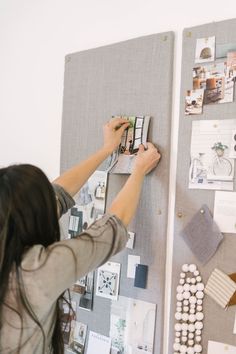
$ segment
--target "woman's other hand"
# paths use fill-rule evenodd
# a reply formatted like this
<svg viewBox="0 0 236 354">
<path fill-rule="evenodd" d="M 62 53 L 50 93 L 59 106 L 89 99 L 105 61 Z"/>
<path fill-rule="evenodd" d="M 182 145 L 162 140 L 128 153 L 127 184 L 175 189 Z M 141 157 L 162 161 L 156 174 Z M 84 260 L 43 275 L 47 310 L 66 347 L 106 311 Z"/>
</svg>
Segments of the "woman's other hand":
<svg viewBox="0 0 236 354">
<path fill-rule="evenodd" d="M 144 145 L 140 145 L 139 148 L 136 158 L 132 173 L 140 173 L 144 175 L 148 174 L 150 172 L 156 167 L 160 160 L 161 156 L 157 148 L 151 143 L 147 143 L 147 147 L 146 151 Z"/>
</svg>

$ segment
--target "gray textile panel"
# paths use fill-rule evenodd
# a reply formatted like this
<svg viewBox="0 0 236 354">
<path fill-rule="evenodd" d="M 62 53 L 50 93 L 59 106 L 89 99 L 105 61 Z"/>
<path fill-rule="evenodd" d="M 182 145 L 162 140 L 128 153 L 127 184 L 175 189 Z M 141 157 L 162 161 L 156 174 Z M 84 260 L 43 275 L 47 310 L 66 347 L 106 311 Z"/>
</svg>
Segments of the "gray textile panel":
<svg viewBox="0 0 236 354">
<path fill-rule="evenodd" d="M 120 114 L 133 115 L 151 115 L 149 140 L 157 144 L 162 152 L 162 158 L 159 168 L 146 177 L 138 210 L 129 230 L 136 232 L 135 250 L 126 249 L 112 259 L 121 263 L 120 295 L 156 303 L 157 308 L 155 344 L 155 354 L 161 354 L 162 338 L 165 273 L 166 234 L 168 201 L 171 118 L 172 84 L 174 33 L 168 32 L 143 37 L 95 49 L 67 55 L 65 61 L 65 74 L 63 116 L 61 146 L 61 172 L 87 157 L 102 145 L 102 125 L 114 115 Z M 78 319 L 88 324 L 88 328 L 104 335 L 109 335 L 110 307 L 110 300 L 94 297 L 94 310 L 90 312 L 79 310 Z M 138 289 L 133 286 L 134 280 L 126 278 L 128 254 L 141 255 L 141 263 L 149 266 L 147 289 Z M 124 175 L 109 175 L 107 206 L 128 178 Z M 64 217 L 64 233 L 68 225 L 68 220 Z"/>
<path fill-rule="evenodd" d="M 170 325 L 170 330 L 169 353 L 173 353 L 174 331 L 174 314 L 176 310 L 176 287 L 179 281 L 179 276 L 182 264 L 187 263 L 193 263 L 197 264 L 205 284 L 214 268 L 217 267 L 227 273 L 236 272 L 236 236 L 231 234 L 226 234 L 216 253 L 205 266 L 202 266 L 194 256 L 179 234 L 187 223 L 203 204 L 207 205 L 213 214 L 214 198 L 215 192 L 208 190 L 192 190 L 188 189 L 188 174 L 190 162 L 191 129 L 193 120 L 208 119 L 228 119 L 236 118 L 236 102 L 224 104 L 212 105 L 204 106 L 202 115 L 196 116 L 184 116 L 185 94 L 187 90 L 192 88 L 192 69 L 194 65 L 194 60 L 196 43 L 196 39 L 216 35 L 216 45 L 231 43 L 236 43 L 236 20 L 229 20 L 227 21 L 219 22 L 186 29 L 183 32 L 182 65 L 182 74 L 179 135 L 177 175 L 176 195 L 175 218 L 174 247 L 173 253 L 172 298 Z M 212 340 L 224 342 L 232 345 L 236 345 L 236 337 L 233 333 L 233 328 L 235 312 L 235 308 L 229 308 L 226 312 L 222 309 L 212 300 L 206 295 L 203 304 L 205 317 L 204 321 L 203 338 L 203 354 L 207 354 L 207 344 L 208 340 Z M 178 212 L 182 213 L 182 218 L 178 217 Z"/>
</svg>

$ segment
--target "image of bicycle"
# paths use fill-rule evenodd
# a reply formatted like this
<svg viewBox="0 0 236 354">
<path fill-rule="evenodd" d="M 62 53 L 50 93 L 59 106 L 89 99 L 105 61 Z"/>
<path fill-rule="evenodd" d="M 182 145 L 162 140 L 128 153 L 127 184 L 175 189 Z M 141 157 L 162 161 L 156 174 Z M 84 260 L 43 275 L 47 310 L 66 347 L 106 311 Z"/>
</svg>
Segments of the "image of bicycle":
<svg viewBox="0 0 236 354">
<path fill-rule="evenodd" d="M 198 156 L 192 159 L 190 168 L 189 173 L 189 181 L 193 183 L 200 180 L 204 179 L 208 179 L 215 180 L 222 178 L 222 180 L 230 180 L 232 175 L 233 167 L 231 162 L 228 158 L 224 157 L 224 153 L 228 146 L 224 145 L 220 142 L 216 142 L 211 149 L 214 151 L 214 155 L 212 165 L 208 168 L 204 165 L 203 161 L 205 153 L 199 153 Z"/>
</svg>

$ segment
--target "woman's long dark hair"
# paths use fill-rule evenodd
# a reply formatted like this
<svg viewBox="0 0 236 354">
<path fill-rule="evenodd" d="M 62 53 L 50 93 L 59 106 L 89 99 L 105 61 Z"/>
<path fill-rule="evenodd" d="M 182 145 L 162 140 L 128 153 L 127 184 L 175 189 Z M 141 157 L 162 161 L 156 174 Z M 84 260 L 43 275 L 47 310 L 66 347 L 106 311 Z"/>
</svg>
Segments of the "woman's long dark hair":
<svg viewBox="0 0 236 354">
<path fill-rule="evenodd" d="M 3 324 L 2 321 L 3 305 L 6 305 L 5 299 L 9 284 L 9 275 L 14 268 L 16 272 L 17 287 L 19 296 L 18 300 L 23 308 L 41 329 L 44 342 L 44 351 L 46 340 L 44 330 L 39 320 L 28 302 L 22 283 L 21 274 L 21 263 L 23 255 L 29 248 L 37 244 L 42 244 L 45 248 L 55 242 L 60 240 L 60 232 L 58 220 L 56 198 L 52 186 L 43 172 L 38 168 L 34 166 L 25 164 L 15 165 L 0 169 L 0 285 L 0 331 Z M 56 319 L 54 331 L 52 339 L 52 348 L 54 353 L 59 354 L 64 352 L 63 345 L 60 321 L 59 299 L 58 298 L 56 310 Z M 16 311 L 12 307 L 12 311 Z"/>
</svg>

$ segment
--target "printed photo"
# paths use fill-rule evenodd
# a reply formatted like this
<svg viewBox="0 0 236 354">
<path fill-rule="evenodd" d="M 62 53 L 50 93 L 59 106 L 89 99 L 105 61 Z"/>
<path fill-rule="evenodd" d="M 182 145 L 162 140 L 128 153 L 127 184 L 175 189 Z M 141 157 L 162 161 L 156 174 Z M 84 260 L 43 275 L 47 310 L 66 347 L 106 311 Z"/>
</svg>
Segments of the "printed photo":
<svg viewBox="0 0 236 354">
<path fill-rule="evenodd" d="M 236 43 L 234 42 L 232 43 L 226 43 L 216 44 L 216 59 L 228 58 L 227 57 L 228 52 L 232 52 L 236 51 Z"/>
<path fill-rule="evenodd" d="M 196 189 L 227 190 L 233 190 L 234 166 L 234 160 L 229 157 L 231 140 L 232 138 L 232 131 L 236 129 L 236 119 L 228 119 L 226 120 L 207 120 L 193 121 L 192 124 L 191 149 L 191 155 L 189 173 L 189 189 Z"/>
<path fill-rule="evenodd" d="M 82 295 L 85 294 L 86 288 L 86 286 L 87 276 L 85 276 L 83 277 L 76 282 L 73 286 L 72 291 Z"/>
<path fill-rule="evenodd" d="M 118 302 L 112 301 L 111 305 L 110 322 L 110 335 L 112 342 L 112 349 L 111 354 L 137 354 L 142 353 L 149 354 L 153 354 L 153 347 L 155 326 L 156 308 L 156 304 L 151 303 L 122 296 L 119 296 Z"/>
<path fill-rule="evenodd" d="M 119 147 L 118 151 L 114 152 L 111 159 L 110 169 L 111 173 L 122 174 L 130 174 L 132 170 L 133 163 L 140 144 L 146 145 L 149 125 L 150 116 L 121 116 L 128 120 L 130 124 L 129 128 L 126 129 L 122 137 L 121 143 Z M 116 118 L 117 116 L 112 117 Z"/>
<path fill-rule="evenodd" d="M 195 66 L 193 69 L 193 89 L 206 89 L 207 87 L 206 83 L 207 79 L 225 77 L 226 75 L 226 61 L 222 61 L 220 62 L 214 63 L 212 64 Z"/>
<path fill-rule="evenodd" d="M 70 211 L 69 223 L 68 230 L 69 237 L 72 238 L 77 236 L 84 231 L 96 220 L 100 218 L 104 215 L 105 209 L 106 198 L 107 182 L 107 172 L 103 171 L 95 171 L 93 175 L 89 179 L 87 183 L 83 186 L 78 194 L 74 197 L 76 204 Z"/>
<path fill-rule="evenodd" d="M 197 63 L 210 62 L 215 60 L 215 36 L 211 36 L 213 37 L 209 37 L 197 39 L 195 57 L 195 63 Z"/>
<path fill-rule="evenodd" d="M 85 310 L 91 311 L 93 307 L 93 301 L 94 283 L 94 271 L 90 272 L 84 277 L 77 281 L 74 285 L 72 289 L 72 291 L 82 295 L 81 296 L 79 302 L 79 308 L 81 308 Z"/>
<path fill-rule="evenodd" d="M 82 354 L 86 353 L 85 352 L 85 345 L 87 330 L 87 325 L 83 324 L 85 323 L 77 322 L 76 320 L 75 325 L 73 331 L 71 331 L 69 346 L 67 350 L 71 353 Z"/>
<path fill-rule="evenodd" d="M 98 268 L 97 273 L 97 280 L 96 295 L 102 297 L 114 300 L 117 300 L 118 296 L 119 289 L 120 275 L 120 263 L 110 262 L 105 263 L 105 264 Z"/>
<path fill-rule="evenodd" d="M 235 83 L 236 71 L 236 51 L 232 51 L 227 53 L 227 75 L 229 78 L 233 78 Z"/>
<path fill-rule="evenodd" d="M 197 89 L 195 90 L 188 90 L 186 95 L 185 102 L 185 115 L 197 115 L 202 114 L 203 108 L 204 89 Z"/>
<path fill-rule="evenodd" d="M 65 345 L 68 345 L 69 343 L 71 332 L 73 332 L 74 326 L 75 326 L 76 314 L 76 303 L 75 301 L 71 301 L 71 308 L 70 305 L 64 299 L 62 304 L 61 311 L 61 325 L 63 337 L 63 341 Z"/>
<path fill-rule="evenodd" d="M 234 83 L 233 78 L 229 78 L 227 75 L 227 65 L 226 61 L 216 63 L 202 66 L 194 67 L 193 70 L 193 87 L 195 90 L 200 88 L 205 90 L 204 93 L 204 104 L 224 103 L 228 103 L 233 102 L 234 98 Z"/>
<path fill-rule="evenodd" d="M 133 232 L 128 231 L 128 240 L 126 246 L 126 248 L 133 249 L 134 247 L 135 237 L 135 233 Z"/>
</svg>

